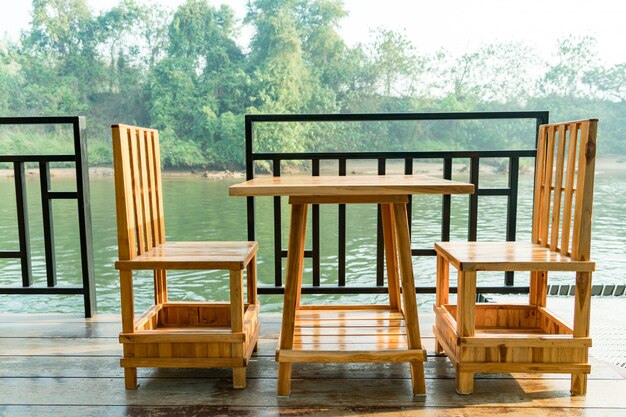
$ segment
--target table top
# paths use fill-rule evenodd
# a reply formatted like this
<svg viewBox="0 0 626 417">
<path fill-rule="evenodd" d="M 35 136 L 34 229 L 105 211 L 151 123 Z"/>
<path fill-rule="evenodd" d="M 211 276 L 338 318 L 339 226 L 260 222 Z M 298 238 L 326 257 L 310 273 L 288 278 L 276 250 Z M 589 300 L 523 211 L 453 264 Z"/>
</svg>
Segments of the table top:
<svg viewBox="0 0 626 417">
<path fill-rule="evenodd" d="M 357 175 L 353 176 L 287 176 L 275 177 L 267 176 L 255 178 L 229 187 L 229 196 L 339 196 L 362 195 L 398 195 L 421 194 L 471 194 L 475 191 L 473 184 L 454 181 L 423 175 Z"/>
</svg>

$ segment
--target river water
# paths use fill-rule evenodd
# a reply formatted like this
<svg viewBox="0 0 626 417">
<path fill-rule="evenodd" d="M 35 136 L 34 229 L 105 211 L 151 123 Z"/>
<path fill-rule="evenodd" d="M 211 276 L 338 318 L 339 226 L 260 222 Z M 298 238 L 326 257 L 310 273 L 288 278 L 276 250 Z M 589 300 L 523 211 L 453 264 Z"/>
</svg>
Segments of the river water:
<svg viewBox="0 0 626 417">
<path fill-rule="evenodd" d="M 246 240 L 245 198 L 228 196 L 228 187 L 241 179 L 209 179 L 197 177 L 167 177 L 163 179 L 167 240 Z M 594 203 L 592 257 L 598 263 L 593 283 L 625 283 L 626 257 L 626 171 L 603 170 L 601 162 L 597 167 Z M 92 178 L 90 183 L 98 313 L 119 312 L 119 295 L 118 274 L 113 265 L 117 255 L 117 246 L 113 181 L 111 177 Z M 376 211 L 374 206 L 360 205 L 347 207 L 347 285 L 374 285 L 375 267 Z M 80 285 L 78 230 L 76 223 L 76 201 L 58 200 L 53 203 L 57 273 L 59 285 Z M 218 271 L 169 273 L 170 298 L 176 300 L 226 300 L 228 296 L 228 275 Z M 412 238 L 414 248 L 430 248 L 439 238 L 441 223 L 441 196 L 415 196 L 413 201 Z M 82 313 L 82 296 L 48 296 L 0 295 L 0 309 L 4 312 L 67 312 Z M 257 239 L 260 245 L 259 260 L 259 285 L 273 285 L 273 235 L 271 198 L 257 198 Z M 37 286 L 45 286 L 45 272 L 38 176 L 32 176 L 27 180 L 33 274 Z M 337 266 L 337 206 L 322 206 L 320 210 L 321 222 L 321 262 L 322 284 L 336 284 Z M 479 201 L 478 240 L 504 240 L 506 199 L 502 197 L 481 197 Z M 18 250 L 14 187 L 12 178 L 1 178 L 0 183 L 0 232 L 3 236 L 0 250 Z M 521 175 L 518 213 L 518 240 L 530 240 L 532 193 L 532 175 Z M 467 239 L 468 196 L 452 196 L 452 239 Z M 366 295 L 324 296 L 304 296 L 303 301 L 319 303 L 385 302 L 385 295 Z M 435 281 L 435 258 L 414 259 L 416 285 L 433 286 Z M 151 273 L 138 273 L 135 280 L 136 306 L 138 312 L 151 303 Z M 19 286 L 21 282 L 19 260 L 0 259 L 0 286 Z M 280 311 L 282 296 L 261 296 L 263 311 Z M 490 175 L 481 177 L 481 188 L 506 186 L 506 176 Z M 478 285 L 503 285 L 503 276 L 499 273 L 481 273 Z M 52 182 L 53 191 L 74 190 L 73 178 L 53 177 Z M 289 210 L 287 202 L 283 198 L 283 249 L 287 241 Z M 550 283 L 574 283 L 573 274 L 550 275 Z M 418 298 L 421 308 L 428 310 L 435 296 L 421 294 Z M 515 285 L 527 285 L 527 274 L 517 273 Z M 306 260 L 304 283 L 310 283 L 310 260 Z M 458 180 L 467 180 L 466 174 L 455 174 Z"/>
</svg>

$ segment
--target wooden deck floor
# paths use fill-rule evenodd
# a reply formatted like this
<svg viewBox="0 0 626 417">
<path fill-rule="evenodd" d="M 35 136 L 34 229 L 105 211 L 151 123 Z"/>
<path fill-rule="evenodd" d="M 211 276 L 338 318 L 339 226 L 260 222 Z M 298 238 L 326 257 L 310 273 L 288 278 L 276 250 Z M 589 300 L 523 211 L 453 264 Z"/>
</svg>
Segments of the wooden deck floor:
<svg viewBox="0 0 626 417">
<path fill-rule="evenodd" d="M 120 346 L 117 338 L 120 328 L 118 316 L 102 315 L 90 321 L 71 315 L 6 315 L 0 315 L 0 416 L 256 416 L 451 416 L 521 415 L 526 416 L 626 416 L 626 381 L 623 369 L 596 359 L 592 359 L 592 372 L 586 397 L 570 397 L 569 392 L 569 377 L 565 375 L 523 375 L 495 374 L 477 376 L 475 395 L 463 396 L 455 394 L 454 370 L 445 358 L 429 357 L 425 367 L 428 396 L 420 403 L 411 396 L 410 381 L 406 364 L 317 364 L 295 365 L 291 398 L 281 399 L 275 396 L 277 367 L 273 357 L 281 318 L 276 315 L 261 315 L 262 329 L 259 350 L 248 370 L 248 388 L 238 391 L 232 389 L 230 369 L 140 369 L 139 374 L 140 388 L 136 391 L 124 391 L 123 373 L 119 366 Z M 431 330 L 432 316 L 421 315 L 420 320 L 426 349 L 432 353 L 434 342 Z"/>
</svg>

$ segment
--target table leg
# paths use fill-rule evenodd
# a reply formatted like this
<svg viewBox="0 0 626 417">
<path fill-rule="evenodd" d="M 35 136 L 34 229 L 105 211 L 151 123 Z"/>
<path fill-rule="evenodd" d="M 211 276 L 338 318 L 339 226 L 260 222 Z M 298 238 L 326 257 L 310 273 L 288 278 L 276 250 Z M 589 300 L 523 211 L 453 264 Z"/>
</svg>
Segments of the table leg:
<svg viewBox="0 0 626 417">
<path fill-rule="evenodd" d="M 292 204 L 291 213 L 291 219 L 288 249 L 283 312 L 279 350 L 290 350 L 293 346 L 294 331 L 296 310 L 299 300 L 303 264 L 304 242 L 306 226 L 307 204 Z M 280 396 L 289 396 L 290 392 L 291 374 L 292 364 L 288 362 L 279 362 L 278 382 L 277 393 Z"/>
<path fill-rule="evenodd" d="M 406 203 L 397 203 L 393 205 L 393 214 L 395 218 L 395 229 L 397 237 L 397 247 L 402 285 L 402 296 L 404 304 L 404 314 L 407 331 L 407 336 L 409 349 L 422 349 L 419 329 L 415 287 L 412 264 L 412 260 Z M 410 364 L 414 395 L 426 395 L 425 385 L 423 362 L 419 361 L 412 361 Z"/>
<path fill-rule="evenodd" d="M 396 235 L 394 229 L 394 219 L 391 204 L 381 204 L 382 223 L 386 261 L 388 288 L 390 309 L 398 311 L 402 311 L 402 307 L 400 299 L 400 287 L 398 271 L 398 263 L 396 245 Z"/>
</svg>

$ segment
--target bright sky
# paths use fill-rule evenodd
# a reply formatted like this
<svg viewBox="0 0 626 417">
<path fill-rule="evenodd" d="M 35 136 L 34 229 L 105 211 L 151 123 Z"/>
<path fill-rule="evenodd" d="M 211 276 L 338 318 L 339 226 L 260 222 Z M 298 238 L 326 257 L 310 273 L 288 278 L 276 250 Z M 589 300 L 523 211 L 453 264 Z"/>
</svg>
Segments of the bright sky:
<svg viewBox="0 0 626 417">
<path fill-rule="evenodd" d="M 382 27 L 404 32 L 421 51 L 429 52 L 444 48 L 456 54 L 473 50 L 482 44 L 498 41 L 523 41 L 545 55 L 555 50 L 556 41 L 570 35 L 592 35 L 597 39 L 600 58 L 607 64 L 626 63 L 626 23 L 626 2 L 617 0 L 523 0 L 515 2 L 503 0 L 343 0 L 349 16 L 343 20 L 342 37 L 349 45 L 368 40 L 371 29 Z M 17 39 L 19 31 L 27 28 L 30 20 L 31 0 L 5 0 L 0 7 L 0 34 L 5 33 L 12 39 Z M 213 4 L 229 3 L 240 19 L 244 17 L 247 0 L 208 0 Z M 87 0 L 95 10 L 107 9 L 118 3 L 118 0 Z M 184 0 L 151 0 L 172 7 L 182 4 Z"/>
</svg>

